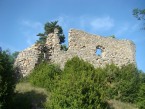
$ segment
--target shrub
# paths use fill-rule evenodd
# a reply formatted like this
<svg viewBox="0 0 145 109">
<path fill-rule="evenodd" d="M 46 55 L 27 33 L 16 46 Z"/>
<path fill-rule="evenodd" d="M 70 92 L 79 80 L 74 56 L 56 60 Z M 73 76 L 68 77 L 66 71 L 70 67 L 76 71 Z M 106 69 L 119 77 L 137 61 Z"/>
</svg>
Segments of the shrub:
<svg viewBox="0 0 145 109">
<path fill-rule="evenodd" d="M 141 72 L 138 74 L 140 74 L 140 78 L 139 89 L 137 95 L 136 99 L 137 97 L 136 102 L 136 103 L 139 108 L 140 109 L 145 109 L 145 73 Z"/>
<path fill-rule="evenodd" d="M 136 98 L 139 87 L 139 74 L 137 69 L 134 65 L 130 64 L 131 65 L 123 66 L 120 70 L 120 72 L 118 78 L 119 76 L 118 80 L 119 86 L 118 84 L 117 91 L 118 89 L 119 99 L 121 99 L 123 101 L 133 103 L 135 102 L 135 98 Z"/>
<path fill-rule="evenodd" d="M 142 85 L 141 83 L 139 90 L 137 98 L 137 102 L 136 103 L 139 108 L 140 109 L 145 109 L 145 83 L 143 83 Z"/>
<path fill-rule="evenodd" d="M 15 83 L 15 79 L 13 66 L 11 62 L 10 55 L 8 51 L 0 51 L 0 108 L 5 108 L 3 109 L 7 108 L 6 109 L 9 107 L 12 100 L 12 97 L 14 93 Z"/>
<path fill-rule="evenodd" d="M 114 88 L 114 83 L 113 83 L 115 79 L 116 75 L 116 71 L 117 72 L 119 68 L 113 64 L 109 65 L 107 65 L 103 68 L 98 68 L 97 67 L 96 72 L 95 76 L 97 77 L 94 77 L 99 86 L 99 88 L 103 90 L 105 95 L 107 99 L 113 99 L 116 92 L 114 89 L 115 87 Z"/>
<path fill-rule="evenodd" d="M 77 57 L 75 57 L 70 60 L 67 61 L 64 68 L 64 72 L 62 74 L 61 78 L 57 83 L 57 87 L 52 91 L 51 95 L 50 100 L 45 103 L 46 108 L 55 109 L 65 109 L 63 108 L 72 109 L 104 109 L 108 107 L 109 108 L 106 102 L 104 97 L 103 90 L 99 89 L 99 84 L 96 83 L 94 78 L 96 73 L 95 70 L 95 68 L 90 64 L 86 62 L 85 62 Z"/>
<path fill-rule="evenodd" d="M 36 86 L 49 89 L 50 90 L 55 86 L 52 86 L 56 83 L 55 82 L 61 73 L 61 71 L 59 67 L 55 65 L 51 64 L 48 64 L 47 62 L 43 62 L 41 63 L 37 66 L 36 67 L 29 76 L 28 78 L 30 82 L 31 83 Z"/>
<path fill-rule="evenodd" d="M 105 76 L 106 74 L 106 83 L 108 86 L 107 90 L 106 90 L 107 92 L 105 93 L 108 93 L 108 97 L 111 99 L 116 99 L 126 102 L 134 103 L 135 102 L 135 98 L 136 98 L 139 86 L 139 74 L 137 69 L 134 65 L 130 64 L 125 66 L 123 66 L 120 68 L 119 68 L 112 64 L 112 65 L 105 66 L 107 67 L 102 70 L 104 70 L 103 72 Z"/>
<path fill-rule="evenodd" d="M 46 102 L 45 103 L 45 107 L 51 109 L 61 109 L 65 108 L 70 109 L 85 109 L 89 108 L 94 109 L 102 109 L 109 108 L 108 104 L 106 102 L 107 99 L 115 99 L 120 100 L 124 102 L 127 102 L 137 104 L 140 109 L 144 109 L 145 100 L 144 95 L 145 97 L 144 91 L 145 93 L 145 74 L 141 72 L 132 64 L 127 65 L 120 68 L 114 65 L 115 64 L 107 65 L 103 68 L 98 68 L 96 69 L 90 64 L 77 57 L 72 58 L 72 59 L 67 61 L 65 65 L 64 70 L 62 71 L 55 65 L 49 64 L 44 62 L 39 65 L 33 70 L 32 74 L 30 74 L 29 79 L 31 83 L 37 86 L 47 88 L 51 93 L 50 99 Z"/>
</svg>

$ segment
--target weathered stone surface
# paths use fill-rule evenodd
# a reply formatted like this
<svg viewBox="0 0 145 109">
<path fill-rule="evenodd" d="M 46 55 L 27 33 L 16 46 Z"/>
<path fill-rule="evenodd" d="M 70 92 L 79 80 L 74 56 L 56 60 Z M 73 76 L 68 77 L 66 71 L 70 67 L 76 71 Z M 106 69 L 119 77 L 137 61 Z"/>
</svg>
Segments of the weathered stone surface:
<svg viewBox="0 0 145 109">
<path fill-rule="evenodd" d="M 113 63 L 119 66 L 125 65 L 131 63 L 136 64 L 135 59 L 135 46 L 133 42 L 128 40 L 119 40 L 114 38 L 108 37 L 104 37 L 87 33 L 83 31 L 79 30 L 71 29 L 69 33 L 69 44 L 68 49 L 69 50 L 65 51 L 60 50 L 59 38 L 58 37 L 57 31 L 56 29 L 54 33 L 49 34 L 46 42 L 46 46 L 48 50 L 46 53 L 47 60 L 53 63 L 59 64 L 61 68 L 63 68 L 65 63 L 68 59 L 70 59 L 75 56 L 77 56 L 92 64 L 96 67 L 102 67 L 106 65 L 107 64 Z M 30 73 L 30 72 L 35 66 L 38 62 L 39 54 L 42 52 L 38 49 L 39 47 L 35 45 L 23 51 L 19 54 L 17 60 L 16 58 L 15 66 L 19 67 L 20 71 L 22 74 L 24 76 Z M 99 55 L 97 55 L 96 52 L 97 49 L 99 49 L 103 52 Z"/>
<path fill-rule="evenodd" d="M 28 75 L 38 62 L 39 56 L 40 52 L 41 53 L 38 47 L 39 46 L 34 45 L 32 46 L 31 47 L 24 50 L 25 51 L 20 52 L 14 64 L 14 65 L 18 70 L 18 74 L 19 72 L 21 76 L 25 76 Z"/>
</svg>

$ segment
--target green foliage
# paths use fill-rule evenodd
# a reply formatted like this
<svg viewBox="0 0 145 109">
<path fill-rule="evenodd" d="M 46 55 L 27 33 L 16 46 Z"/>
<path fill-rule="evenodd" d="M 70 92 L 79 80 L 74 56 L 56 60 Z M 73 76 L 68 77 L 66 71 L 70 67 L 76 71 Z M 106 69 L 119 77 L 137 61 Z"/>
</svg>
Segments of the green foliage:
<svg viewBox="0 0 145 109">
<path fill-rule="evenodd" d="M 47 36 L 40 36 L 39 39 L 39 41 L 38 39 L 36 43 L 39 44 L 44 45 L 46 42 Z M 40 33 L 37 35 L 38 37 L 40 34 Z"/>
<path fill-rule="evenodd" d="M 115 35 L 112 35 L 108 37 L 116 38 Z"/>
<path fill-rule="evenodd" d="M 107 66 L 103 68 L 99 68 L 95 69 L 91 64 L 82 60 L 77 57 L 72 58 L 72 59 L 67 61 L 64 67 L 64 70 L 62 71 L 57 67 L 53 65 L 50 65 L 46 63 L 42 63 L 36 67 L 30 76 L 29 79 L 32 84 L 41 87 L 43 87 L 49 90 L 51 94 L 50 99 L 46 102 L 45 103 L 45 107 L 51 109 L 65 109 L 63 108 L 72 109 L 84 109 L 88 108 L 95 109 L 102 109 L 109 108 L 107 102 L 106 104 L 106 100 L 114 99 L 125 102 L 136 104 L 140 109 L 144 109 L 145 100 L 144 95 L 145 97 L 145 74 L 137 69 L 135 65 L 131 64 L 125 66 L 119 67 L 115 66 L 114 64 L 108 65 Z"/>
<path fill-rule="evenodd" d="M 55 22 L 47 22 L 44 27 L 44 33 L 40 33 L 36 36 L 40 36 L 39 40 L 36 42 L 40 44 L 45 44 L 46 40 L 48 34 L 53 33 L 55 28 L 59 29 L 58 30 L 58 35 L 60 40 L 60 44 L 65 42 L 65 37 L 63 33 L 62 27 L 59 25 L 58 26 L 58 21 L 53 21 Z"/>
<path fill-rule="evenodd" d="M 11 62 L 14 63 L 16 58 L 17 58 L 17 57 L 19 53 L 18 51 L 13 52 L 15 53 L 10 54 L 9 51 L 8 51 Z"/>
<path fill-rule="evenodd" d="M 15 83 L 14 71 L 11 59 L 11 57 L 8 51 L 1 51 L 0 54 L 0 107 L 6 109 L 4 108 L 8 108 L 9 104 L 11 103 L 12 97 L 14 93 Z"/>
<path fill-rule="evenodd" d="M 59 43 L 61 44 L 65 42 L 65 36 L 64 36 L 62 27 L 59 25 L 58 26 L 58 21 L 53 21 L 55 22 L 47 22 L 44 27 L 44 33 L 38 33 L 37 36 L 39 36 L 39 40 L 37 40 L 36 44 L 38 44 L 41 51 L 40 58 L 39 56 L 40 61 L 46 60 L 45 59 L 44 54 L 46 53 L 47 49 L 46 45 L 45 47 L 47 36 L 48 38 L 48 34 L 53 33 L 54 33 L 54 29 L 56 29 L 57 27 L 58 31 L 58 35 L 60 42 Z M 62 50 L 66 51 L 67 49 L 68 48 L 64 45 L 61 45 L 61 50 Z"/>
<path fill-rule="evenodd" d="M 68 50 L 67 46 L 64 44 L 62 45 L 61 46 L 61 50 L 66 51 Z"/>
<path fill-rule="evenodd" d="M 116 99 L 126 102 L 133 103 L 135 102 L 135 98 L 137 95 L 137 90 L 139 87 L 139 75 L 138 71 L 135 66 L 131 64 L 126 66 L 121 66 L 123 67 L 119 68 L 113 64 L 109 65 L 106 66 L 106 67 L 102 69 L 102 74 L 101 72 L 102 77 L 100 77 L 104 80 L 101 80 L 101 83 L 105 84 L 104 88 L 103 86 L 102 88 L 106 89 L 106 93 L 109 99 Z"/>
<path fill-rule="evenodd" d="M 15 95 L 13 97 L 13 101 L 10 107 L 10 109 L 37 109 L 39 106 L 39 108 L 43 108 L 44 107 L 43 104 L 46 100 L 47 96 L 47 94 L 48 94 L 46 90 L 45 89 L 32 86 L 31 84 L 25 81 L 20 81 L 22 82 L 17 83 L 15 90 Z"/>
<path fill-rule="evenodd" d="M 134 17 L 135 17 L 139 20 L 145 20 L 145 9 L 139 9 L 137 8 L 133 10 L 133 13 Z M 144 25 L 143 29 L 145 30 L 145 22 Z"/>
<path fill-rule="evenodd" d="M 37 66 L 36 67 L 30 75 L 28 79 L 29 79 L 30 83 L 31 83 L 36 86 L 49 89 L 50 91 L 53 87 L 55 82 L 61 73 L 61 71 L 59 67 L 55 65 L 49 64 L 47 62 L 43 62 Z"/>
<path fill-rule="evenodd" d="M 18 51 L 14 51 L 16 52 L 12 53 L 12 57 L 15 59 L 16 59 L 19 53 Z"/>
<path fill-rule="evenodd" d="M 123 102 L 124 101 L 128 102 L 133 103 L 135 102 L 135 98 L 137 95 L 137 90 L 139 87 L 139 75 L 138 71 L 135 66 L 130 64 L 131 65 L 124 66 L 122 67 L 118 76 L 120 78 L 117 78 L 122 80 L 118 80 L 117 83 L 119 83 L 119 86 L 117 87 L 118 93 L 119 100 L 120 98 Z"/>
<path fill-rule="evenodd" d="M 145 83 L 142 83 L 139 88 L 139 90 L 137 98 L 137 102 L 136 103 L 140 109 L 145 109 Z"/>
<path fill-rule="evenodd" d="M 46 108 L 55 109 L 95 109 L 102 109 L 109 108 L 104 98 L 103 91 L 98 88 L 98 85 L 100 84 L 96 84 L 94 76 L 95 74 L 95 68 L 90 64 L 86 62 L 85 62 L 77 57 L 74 57 L 65 64 L 64 72 L 62 74 L 61 79 L 55 84 L 57 84 L 54 90 L 52 91 L 50 101 L 49 101 L 46 103 L 45 104 Z"/>
<path fill-rule="evenodd" d="M 47 34 L 46 35 L 50 33 L 53 33 L 55 28 L 56 28 L 60 31 L 57 32 L 60 34 L 64 33 L 63 32 L 62 28 L 58 25 L 57 26 L 58 21 L 53 21 L 55 22 L 47 22 L 45 25 L 44 30 L 45 28 L 45 33 L 43 34 Z"/>
<path fill-rule="evenodd" d="M 139 78 L 140 76 L 139 89 L 137 95 L 136 103 L 139 108 L 140 109 L 145 109 L 145 73 L 144 73 L 140 71 L 139 75 L 140 73 Z"/>
<path fill-rule="evenodd" d="M 103 68 L 97 68 L 96 71 L 98 78 L 96 76 L 96 82 L 97 80 L 99 84 L 100 82 L 99 87 L 103 90 L 105 90 L 105 93 L 108 99 L 114 99 L 114 96 L 116 93 L 115 87 L 116 89 L 114 82 L 115 84 L 114 80 L 115 81 L 117 74 L 116 74 L 119 70 L 119 68 L 113 64 L 109 65 L 105 65 L 107 66 Z"/>
<path fill-rule="evenodd" d="M 137 8 L 133 10 L 133 15 L 139 20 L 145 20 L 145 15 L 144 17 L 145 13 L 145 9 L 141 9 L 143 10 Z"/>
</svg>

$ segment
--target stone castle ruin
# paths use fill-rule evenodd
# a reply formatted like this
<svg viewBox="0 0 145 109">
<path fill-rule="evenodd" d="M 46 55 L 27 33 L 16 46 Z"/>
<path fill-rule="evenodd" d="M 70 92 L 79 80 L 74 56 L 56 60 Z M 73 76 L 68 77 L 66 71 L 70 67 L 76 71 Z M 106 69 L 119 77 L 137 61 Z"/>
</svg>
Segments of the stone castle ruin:
<svg viewBox="0 0 145 109">
<path fill-rule="evenodd" d="M 49 63 L 50 62 L 60 65 L 61 68 L 63 68 L 67 60 L 73 58 L 71 57 L 77 56 L 86 61 L 87 61 L 96 67 L 102 67 L 108 64 L 114 63 L 115 65 L 120 66 L 125 65 L 131 63 L 136 64 L 135 59 L 135 46 L 133 42 L 128 40 L 120 40 L 110 37 L 104 37 L 96 35 L 90 34 L 80 30 L 72 29 L 69 32 L 69 42 L 68 49 L 67 51 L 63 51 L 61 50 L 61 46 L 59 43 L 58 32 L 57 28 L 56 30 L 55 28 L 54 33 L 48 34 L 48 37 L 46 41 L 45 47 L 46 47 L 45 57 Z M 19 72 L 24 76 L 28 75 L 35 66 L 39 63 L 39 59 L 41 52 L 40 48 L 38 44 L 36 44 L 32 46 L 19 53 L 19 54 L 15 62 L 15 66 L 19 69 Z M 96 53 L 99 49 L 100 50 L 100 54 Z"/>
</svg>

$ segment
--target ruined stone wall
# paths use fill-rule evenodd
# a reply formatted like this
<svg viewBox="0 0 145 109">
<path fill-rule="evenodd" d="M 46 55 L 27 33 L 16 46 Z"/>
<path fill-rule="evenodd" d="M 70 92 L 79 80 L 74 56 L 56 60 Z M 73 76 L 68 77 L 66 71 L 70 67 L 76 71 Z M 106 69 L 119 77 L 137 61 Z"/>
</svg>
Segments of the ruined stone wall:
<svg viewBox="0 0 145 109">
<path fill-rule="evenodd" d="M 117 65 L 118 66 L 127 65 L 125 64 L 134 63 L 135 65 L 135 46 L 132 41 L 126 40 L 119 40 L 114 38 L 108 37 L 104 37 L 96 35 L 89 34 L 85 32 L 79 30 L 71 29 L 69 33 L 69 46 L 67 51 L 66 52 L 62 51 L 57 47 L 56 49 L 54 46 L 54 51 L 52 54 L 51 61 L 58 64 L 63 68 L 64 65 L 67 60 L 75 56 L 77 56 L 92 64 L 96 67 L 102 67 L 107 64 L 113 63 Z M 96 52 L 97 49 L 99 49 L 102 51 L 101 55 L 97 55 Z M 54 45 L 58 45 L 58 43 L 53 43 Z M 55 35 L 53 36 L 56 38 L 57 38 Z"/>
<path fill-rule="evenodd" d="M 26 49 L 19 53 L 19 55 L 18 55 L 16 60 L 14 64 L 14 65 L 17 69 L 20 76 L 24 76 L 28 75 L 35 66 L 37 64 L 39 57 L 40 53 L 41 53 L 38 48 L 38 46 L 34 45 Z"/>
<path fill-rule="evenodd" d="M 60 50 L 60 46 L 61 47 L 59 43 L 58 33 L 57 29 L 54 33 L 49 34 L 46 42 L 46 46 L 48 49 L 47 53 L 46 51 L 46 56 L 48 60 L 49 61 L 56 64 L 60 65 L 61 68 L 63 68 L 65 63 L 68 59 L 70 59 L 75 56 L 77 56 L 88 62 L 92 64 L 96 67 L 103 67 L 104 65 L 113 63 L 119 66 L 125 65 L 131 63 L 135 64 L 135 46 L 132 41 L 126 40 L 119 40 L 114 38 L 108 37 L 104 37 L 87 33 L 83 31 L 72 29 L 71 29 L 69 33 L 69 44 L 68 49 L 69 50 L 65 51 Z M 36 52 L 33 48 L 32 46 L 30 50 L 25 50 L 20 53 L 16 61 L 17 64 L 18 63 L 20 63 L 24 65 L 19 69 L 22 69 L 22 75 L 25 70 L 25 72 L 24 74 L 30 73 L 28 72 L 33 69 L 35 65 L 38 61 L 38 55 L 39 53 L 37 49 Z M 31 56 L 31 60 L 26 66 L 22 63 L 24 63 L 24 61 L 20 62 L 17 62 L 17 61 L 18 60 L 22 58 L 24 60 L 28 61 L 30 58 Z M 99 55 L 97 55 L 95 51 L 99 49 L 103 52 Z M 29 52 L 28 55 L 21 55 L 26 53 L 28 52 Z M 32 64 L 31 62 L 32 60 Z"/>
</svg>

